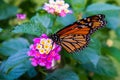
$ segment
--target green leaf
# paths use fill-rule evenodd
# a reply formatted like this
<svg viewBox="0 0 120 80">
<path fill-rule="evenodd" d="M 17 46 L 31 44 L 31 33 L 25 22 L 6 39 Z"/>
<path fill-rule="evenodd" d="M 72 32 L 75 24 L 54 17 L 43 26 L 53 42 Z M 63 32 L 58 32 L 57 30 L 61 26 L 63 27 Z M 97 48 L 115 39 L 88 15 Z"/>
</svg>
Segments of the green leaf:
<svg viewBox="0 0 120 80">
<path fill-rule="evenodd" d="M 11 56 L 5 61 L 1 64 L 0 69 L 0 70 L 3 74 L 3 75 L 6 79 L 7 80 L 11 80 L 16 79 L 22 75 L 27 71 L 30 70 L 31 66 L 32 67 L 29 61 L 27 54 L 28 49 L 23 49 L 21 50 L 15 54 Z"/>
<path fill-rule="evenodd" d="M 93 76 L 93 80 L 115 80 L 114 77 L 107 76 L 103 75 L 105 76 L 96 74 Z"/>
<path fill-rule="evenodd" d="M 107 17 L 107 27 L 111 29 L 115 29 L 114 30 L 118 28 L 116 27 L 118 27 L 120 23 L 119 24 L 120 21 L 118 17 Z"/>
<path fill-rule="evenodd" d="M 18 8 L 12 5 L 10 5 L 6 3 L 5 4 L 2 0 L 0 3 L 0 20 L 6 19 L 10 17 L 15 15 L 17 12 Z"/>
<path fill-rule="evenodd" d="M 31 67 L 27 72 L 29 77 L 32 78 L 36 76 L 37 74 L 37 72 L 34 67 Z"/>
<path fill-rule="evenodd" d="M 53 27 L 52 25 L 52 32 L 51 33 L 53 34 L 60 30 L 61 29 L 65 27 L 63 24 L 57 21 L 56 21 L 54 25 Z"/>
<path fill-rule="evenodd" d="M 38 23 L 43 25 L 44 27 L 48 28 L 52 27 L 53 23 L 55 17 L 50 14 L 46 13 L 37 14 L 39 13 L 37 13 L 34 17 L 30 18 L 32 19 L 30 20 L 36 24 L 38 24 Z"/>
<path fill-rule="evenodd" d="M 8 73 L 0 72 L 0 79 L 3 80 L 13 80 L 17 79 L 27 71 L 27 69 L 24 64 L 19 64 L 21 65 L 16 66 Z"/>
<path fill-rule="evenodd" d="M 100 57 L 100 58 L 96 67 L 93 65 L 89 63 L 83 64 L 82 64 L 85 69 L 89 71 L 94 72 L 101 75 L 113 77 L 117 76 L 116 68 L 114 66 L 110 59 L 109 59 L 105 57 Z"/>
<path fill-rule="evenodd" d="M 2 32 L 2 28 L 0 28 L 0 32 Z"/>
<path fill-rule="evenodd" d="M 71 0 L 71 5 L 75 13 L 81 13 L 85 8 L 85 7 L 87 0 Z"/>
<path fill-rule="evenodd" d="M 73 14 L 68 14 L 64 17 L 57 17 L 57 22 L 65 26 L 69 25 L 70 24 L 71 24 L 76 21 L 76 20 Z"/>
<path fill-rule="evenodd" d="M 101 50 L 100 52 L 101 48 L 101 44 L 99 40 L 95 38 L 91 38 L 89 43 L 88 46 L 88 47 L 92 48 L 97 51 L 97 54 L 101 54 Z"/>
<path fill-rule="evenodd" d="M 35 22 L 28 22 L 24 23 L 20 25 L 16 26 L 12 32 L 17 33 L 24 33 L 40 36 L 38 35 L 42 35 L 41 34 L 46 32 L 46 29 L 43 25 L 34 23 Z"/>
<path fill-rule="evenodd" d="M 66 4 L 67 2 L 70 6 L 71 4 L 71 0 L 64 0 Z"/>
<path fill-rule="evenodd" d="M 100 3 L 104 3 L 108 0 L 92 0 L 93 3 L 98 3 L 99 2 Z"/>
<path fill-rule="evenodd" d="M 97 53 L 98 55 L 97 51 L 91 48 L 86 48 L 85 50 L 80 52 L 81 53 L 76 53 L 72 55 L 73 57 L 74 58 L 78 61 L 82 63 L 83 64 L 88 63 L 88 62 L 94 65 L 95 67 L 97 65 L 100 58 L 99 54 L 98 56 Z"/>
<path fill-rule="evenodd" d="M 5 63 L 5 65 L 2 70 L 7 73 L 10 71 L 8 70 L 10 70 L 17 65 L 21 64 L 19 63 L 24 63 L 24 61 L 28 61 L 28 57 L 27 54 L 28 49 L 22 49 L 17 52 L 16 53 L 16 54 L 10 56 Z"/>
<path fill-rule="evenodd" d="M 26 65 L 22 63 L 16 66 L 12 69 L 8 72 L 10 73 L 7 73 L 7 75 L 4 74 L 5 79 L 8 80 L 13 80 L 18 78 L 25 73 L 28 69 L 28 67 L 24 66 Z"/>
<path fill-rule="evenodd" d="M 120 61 L 120 50 L 114 47 L 104 47 L 103 50 L 104 52 L 110 55 L 116 59 L 116 61 L 117 59 L 119 63 Z"/>
<path fill-rule="evenodd" d="M 108 17 L 113 16 L 114 16 L 118 17 L 120 9 L 120 7 L 114 5 L 102 3 L 94 3 L 96 4 L 92 4 L 87 7 L 86 12 L 89 14 L 106 14 L 106 16 L 110 16 Z"/>
<path fill-rule="evenodd" d="M 120 36 L 120 27 L 119 27 L 115 29 L 115 31 L 117 35 L 118 36 Z M 118 37 L 118 38 L 119 38 L 120 37 Z"/>
<path fill-rule="evenodd" d="M 76 73 L 70 70 L 64 69 L 59 69 L 57 70 L 52 73 L 47 75 L 45 80 L 62 80 L 60 79 L 65 80 L 80 80 Z"/>
<path fill-rule="evenodd" d="M 0 73 L 0 78 L 1 80 L 5 80 L 5 78 L 1 72 Z"/>
<path fill-rule="evenodd" d="M 88 47 L 86 48 L 82 51 L 72 54 L 71 55 L 72 57 L 83 64 L 88 63 L 90 63 L 94 65 L 95 67 L 97 65 L 100 58 L 99 53 L 100 55 L 100 45 L 99 41 L 98 41 L 94 39 L 92 40 L 91 41 Z"/>
<path fill-rule="evenodd" d="M 26 39 L 22 38 L 17 38 L 15 39 L 11 39 L 2 43 L 2 45 L 0 47 L 0 53 L 1 53 L 6 56 L 9 56 L 14 54 L 18 51 L 22 49 L 27 48 L 29 47 L 29 43 Z"/>
</svg>

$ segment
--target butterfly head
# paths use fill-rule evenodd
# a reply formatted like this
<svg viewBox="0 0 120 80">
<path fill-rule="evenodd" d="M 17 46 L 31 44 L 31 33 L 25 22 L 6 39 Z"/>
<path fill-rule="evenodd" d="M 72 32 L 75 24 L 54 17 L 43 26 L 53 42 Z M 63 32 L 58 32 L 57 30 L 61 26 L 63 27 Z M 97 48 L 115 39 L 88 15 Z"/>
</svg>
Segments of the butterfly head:
<svg viewBox="0 0 120 80">
<path fill-rule="evenodd" d="M 51 35 L 50 36 L 50 37 L 54 42 L 59 43 L 59 36 L 57 34 L 53 34 Z"/>
</svg>

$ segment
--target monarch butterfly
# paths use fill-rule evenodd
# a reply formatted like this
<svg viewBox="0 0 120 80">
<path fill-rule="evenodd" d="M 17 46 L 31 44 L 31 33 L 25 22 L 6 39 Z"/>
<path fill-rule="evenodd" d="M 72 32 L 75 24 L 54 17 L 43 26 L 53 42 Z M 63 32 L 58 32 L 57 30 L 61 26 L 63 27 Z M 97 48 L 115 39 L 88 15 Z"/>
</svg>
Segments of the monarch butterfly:
<svg viewBox="0 0 120 80">
<path fill-rule="evenodd" d="M 72 53 L 80 50 L 84 48 L 88 45 L 90 39 L 90 35 L 96 31 L 97 30 L 101 28 L 106 25 L 106 21 L 104 20 L 105 16 L 106 15 L 100 14 L 92 16 L 85 18 L 84 18 L 75 22 L 74 23 L 69 25 L 55 33 L 56 34 L 51 35 L 50 38 L 56 43 L 62 46 L 68 53 Z"/>
</svg>

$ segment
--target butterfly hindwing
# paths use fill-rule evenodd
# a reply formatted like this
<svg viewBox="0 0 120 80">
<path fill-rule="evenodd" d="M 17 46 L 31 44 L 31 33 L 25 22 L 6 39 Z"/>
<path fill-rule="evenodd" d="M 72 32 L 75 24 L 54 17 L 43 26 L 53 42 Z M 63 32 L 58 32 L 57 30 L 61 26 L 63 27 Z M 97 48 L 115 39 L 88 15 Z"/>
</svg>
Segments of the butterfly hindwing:
<svg viewBox="0 0 120 80">
<path fill-rule="evenodd" d="M 80 50 L 87 46 L 87 45 L 89 41 L 90 35 L 96 31 L 98 29 L 103 27 L 106 23 L 105 19 L 104 21 L 105 16 L 101 14 L 99 14 L 97 15 L 92 16 L 85 18 L 84 18 L 73 23 L 74 24 L 69 25 L 64 28 L 60 30 L 55 34 L 50 37 L 54 40 L 52 41 L 54 41 L 58 44 L 60 45 L 68 51 L 66 52 L 72 53 L 76 51 Z"/>
<path fill-rule="evenodd" d="M 77 34 L 79 35 L 75 34 L 71 34 L 69 35 L 65 36 L 67 37 L 60 38 L 62 42 L 60 44 L 63 48 L 67 50 L 67 52 L 72 53 L 76 51 L 78 51 L 82 49 L 87 46 L 89 39 L 89 37 L 84 35 L 81 35 Z"/>
</svg>

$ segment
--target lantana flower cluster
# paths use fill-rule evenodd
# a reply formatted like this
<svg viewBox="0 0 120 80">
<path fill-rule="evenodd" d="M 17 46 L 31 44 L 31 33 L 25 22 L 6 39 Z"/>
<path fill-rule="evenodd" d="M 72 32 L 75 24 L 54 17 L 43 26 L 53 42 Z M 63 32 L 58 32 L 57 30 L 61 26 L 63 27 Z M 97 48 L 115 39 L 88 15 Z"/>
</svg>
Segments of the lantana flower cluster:
<svg viewBox="0 0 120 80">
<path fill-rule="evenodd" d="M 48 69 L 52 68 L 55 64 L 55 63 L 60 61 L 61 56 L 60 56 L 59 52 L 61 49 L 62 48 L 58 45 L 54 43 L 53 42 L 49 37 L 48 39 L 48 36 L 46 34 L 42 34 L 41 37 L 37 38 L 34 38 L 34 45 L 33 43 L 30 47 L 30 50 L 28 52 L 28 56 L 30 56 L 30 59 L 33 66 L 39 66 L 37 65 L 45 67 Z"/>
<path fill-rule="evenodd" d="M 18 20 L 22 20 L 26 19 L 26 14 L 23 14 L 19 13 L 17 14 L 16 15 Z"/>
<path fill-rule="evenodd" d="M 66 16 L 66 14 L 71 13 L 73 12 L 67 8 L 69 8 L 69 4 L 65 3 L 64 0 L 59 0 L 53 1 L 55 0 L 49 0 L 49 3 L 45 3 L 45 6 L 44 4 L 43 9 L 47 11 L 47 12 L 52 14 L 56 14 L 62 17 Z"/>
</svg>

